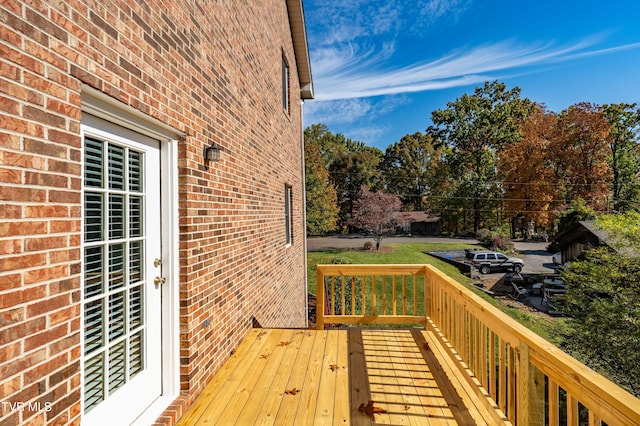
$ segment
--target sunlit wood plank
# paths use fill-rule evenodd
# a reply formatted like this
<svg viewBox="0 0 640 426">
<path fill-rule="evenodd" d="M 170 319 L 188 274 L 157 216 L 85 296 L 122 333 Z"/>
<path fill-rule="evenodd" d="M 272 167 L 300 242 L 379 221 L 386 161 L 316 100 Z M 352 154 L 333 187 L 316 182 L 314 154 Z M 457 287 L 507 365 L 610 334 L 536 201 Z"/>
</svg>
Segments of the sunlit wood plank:
<svg viewBox="0 0 640 426">
<path fill-rule="evenodd" d="M 282 397 L 282 401 L 274 419 L 274 424 L 283 426 L 290 425 L 295 426 L 295 417 L 300 405 L 300 401 L 304 399 L 303 396 L 313 392 L 310 386 L 307 386 L 307 375 L 308 371 L 307 366 L 311 364 L 310 360 L 313 353 L 314 346 L 318 333 L 305 330 L 301 330 L 302 336 L 302 340 L 297 349 L 297 355 L 293 363 L 287 367 L 291 370 L 290 378 L 284 389 L 285 394 Z"/>
</svg>

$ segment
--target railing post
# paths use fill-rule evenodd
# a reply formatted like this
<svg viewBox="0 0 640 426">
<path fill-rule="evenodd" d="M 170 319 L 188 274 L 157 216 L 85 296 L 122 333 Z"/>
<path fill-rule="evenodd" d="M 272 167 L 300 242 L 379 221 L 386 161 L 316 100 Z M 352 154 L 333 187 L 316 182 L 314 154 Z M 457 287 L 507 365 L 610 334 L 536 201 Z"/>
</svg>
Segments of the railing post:
<svg viewBox="0 0 640 426">
<path fill-rule="evenodd" d="M 317 267 L 316 304 L 316 330 L 323 330 L 324 328 L 325 291 L 324 284 L 324 272 L 321 266 Z"/>
<path fill-rule="evenodd" d="M 544 413 L 544 377 L 540 371 L 530 362 L 529 350 L 529 346 L 522 342 L 520 342 L 518 354 L 518 368 L 517 389 L 517 424 L 522 425 L 540 426 L 545 424 Z"/>
<path fill-rule="evenodd" d="M 517 368 L 516 401 L 516 425 L 529 425 L 529 405 L 530 401 L 529 386 L 530 377 L 529 370 L 529 349 L 527 345 L 521 342 L 517 354 L 518 363 Z"/>
<path fill-rule="evenodd" d="M 530 394 L 530 400 L 529 404 L 530 412 L 529 419 L 530 417 L 530 424 L 534 426 L 541 426 L 545 424 L 545 385 L 544 374 L 532 364 L 530 364 L 530 380 L 529 384 Z"/>
<path fill-rule="evenodd" d="M 431 271 L 425 265 L 424 270 L 423 288 L 424 306 L 424 311 L 425 321 L 424 325 L 426 331 L 427 325 L 431 316 L 432 282 L 431 284 L 432 275 Z"/>
</svg>

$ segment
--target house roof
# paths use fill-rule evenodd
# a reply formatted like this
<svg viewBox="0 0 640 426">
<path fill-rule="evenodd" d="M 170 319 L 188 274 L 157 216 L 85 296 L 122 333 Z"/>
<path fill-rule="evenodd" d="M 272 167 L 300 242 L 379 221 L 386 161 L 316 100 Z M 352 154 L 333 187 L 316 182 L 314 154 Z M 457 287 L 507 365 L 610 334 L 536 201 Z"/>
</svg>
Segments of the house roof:
<svg viewBox="0 0 640 426">
<path fill-rule="evenodd" d="M 558 236 L 557 240 L 561 245 L 564 244 L 579 243 L 584 244 L 609 245 L 607 241 L 608 239 L 608 233 L 596 227 L 595 222 L 591 220 L 586 221 L 580 221 L 574 225 L 574 226 Z"/>
<path fill-rule="evenodd" d="M 313 86 L 307 40 L 306 30 L 302 0 L 287 0 L 287 5 L 297 68 L 299 81 L 301 89 L 300 95 L 302 99 L 314 99 Z"/>
<path fill-rule="evenodd" d="M 601 242 L 605 242 L 608 238 L 608 233 L 605 231 L 601 229 L 596 227 L 595 222 L 591 220 L 587 221 L 579 221 L 579 225 L 580 224 L 585 227 L 588 231 L 595 235 Z"/>
<path fill-rule="evenodd" d="M 404 219 L 411 223 L 421 222 L 434 223 L 438 222 L 441 217 L 434 215 L 421 211 L 414 211 L 412 212 L 402 212 L 400 213 Z"/>
</svg>

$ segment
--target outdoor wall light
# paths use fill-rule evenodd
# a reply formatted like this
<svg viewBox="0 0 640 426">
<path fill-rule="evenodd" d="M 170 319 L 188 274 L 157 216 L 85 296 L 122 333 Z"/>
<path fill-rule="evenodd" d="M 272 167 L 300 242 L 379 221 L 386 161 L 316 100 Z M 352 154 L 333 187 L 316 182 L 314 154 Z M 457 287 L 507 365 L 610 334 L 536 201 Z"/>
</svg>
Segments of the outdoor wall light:
<svg viewBox="0 0 640 426">
<path fill-rule="evenodd" d="M 205 164 L 205 169 L 208 170 L 208 168 L 209 162 L 213 161 L 218 162 L 220 159 L 220 154 L 221 150 L 214 144 L 213 145 L 204 147 L 203 156 Z"/>
</svg>

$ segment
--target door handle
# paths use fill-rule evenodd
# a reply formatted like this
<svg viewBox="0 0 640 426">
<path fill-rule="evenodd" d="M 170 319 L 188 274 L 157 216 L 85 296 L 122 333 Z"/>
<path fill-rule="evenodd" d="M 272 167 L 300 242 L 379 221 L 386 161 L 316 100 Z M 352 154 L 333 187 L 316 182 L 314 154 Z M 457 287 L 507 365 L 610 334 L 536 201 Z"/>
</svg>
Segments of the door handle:
<svg viewBox="0 0 640 426">
<path fill-rule="evenodd" d="M 154 279 L 154 284 L 157 289 L 158 287 L 166 282 L 166 278 L 157 276 Z"/>
</svg>

